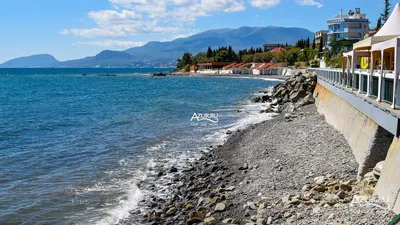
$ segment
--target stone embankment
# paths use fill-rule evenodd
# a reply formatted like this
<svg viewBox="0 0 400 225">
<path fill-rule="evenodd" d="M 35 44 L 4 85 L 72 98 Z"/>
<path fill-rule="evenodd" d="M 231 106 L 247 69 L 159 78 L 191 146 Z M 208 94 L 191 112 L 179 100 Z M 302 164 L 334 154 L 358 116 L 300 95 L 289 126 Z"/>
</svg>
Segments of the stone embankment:
<svg viewBox="0 0 400 225">
<path fill-rule="evenodd" d="M 170 195 L 159 197 L 156 186 L 150 182 L 143 182 L 140 188 L 153 190 L 152 194 L 141 202 L 140 208 L 131 212 L 132 216 L 119 224 L 150 224 L 157 225 L 166 224 L 171 225 L 182 224 L 229 224 L 252 225 L 281 224 L 386 224 L 394 215 L 380 202 L 371 202 L 372 194 L 382 167 L 378 165 L 374 171 L 366 174 L 363 178 L 357 178 L 357 163 L 345 138 L 330 125 L 326 123 L 324 117 L 317 112 L 312 94 L 316 85 L 316 76 L 299 73 L 274 88 L 274 92 L 252 99 L 256 102 L 269 102 L 272 107 L 262 112 L 283 112 L 273 119 L 251 127 L 243 131 L 238 130 L 230 132 L 231 136 L 223 146 L 210 147 L 199 160 L 192 162 L 181 168 L 169 167 L 158 167 L 152 178 L 155 182 L 168 176 L 171 180 L 165 184 L 171 189 Z"/>
</svg>

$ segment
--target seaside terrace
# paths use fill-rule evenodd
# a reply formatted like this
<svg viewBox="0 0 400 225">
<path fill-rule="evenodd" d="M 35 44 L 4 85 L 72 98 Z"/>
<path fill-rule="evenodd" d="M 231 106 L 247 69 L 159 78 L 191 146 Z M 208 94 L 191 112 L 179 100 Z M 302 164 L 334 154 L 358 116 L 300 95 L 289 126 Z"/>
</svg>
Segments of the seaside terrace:
<svg viewBox="0 0 400 225">
<path fill-rule="evenodd" d="M 400 91 L 398 85 L 400 66 L 400 3 L 397 3 L 389 19 L 376 35 L 360 41 L 353 45 L 353 50 L 343 54 L 343 65 L 341 69 L 321 69 L 310 68 L 309 71 L 315 71 L 318 75 L 319 79 L 334 87 L 337 92 L 341 90 L 351 93 L 371 104 L 400 118 Z"/>
</svg>

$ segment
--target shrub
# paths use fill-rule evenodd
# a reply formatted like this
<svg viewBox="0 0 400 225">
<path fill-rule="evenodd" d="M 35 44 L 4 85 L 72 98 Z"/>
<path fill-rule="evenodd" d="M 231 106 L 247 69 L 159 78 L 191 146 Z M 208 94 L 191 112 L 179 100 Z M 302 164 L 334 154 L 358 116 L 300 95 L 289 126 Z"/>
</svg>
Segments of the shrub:
<svg viewBox="0 0 400 225">
<path fill-rule="evenodd" d="M 302 66 L 300 62 L 296 62 L 298 63 L 295 63 L 295 68 L 300 68 Z"/>
<path fill-rule="evenodd" d="M 185 73 L 186 72 L 190 71 L 190 69 L 191 65 L 189 64 L 187 64 L 184 68 Z"/>
</svg>

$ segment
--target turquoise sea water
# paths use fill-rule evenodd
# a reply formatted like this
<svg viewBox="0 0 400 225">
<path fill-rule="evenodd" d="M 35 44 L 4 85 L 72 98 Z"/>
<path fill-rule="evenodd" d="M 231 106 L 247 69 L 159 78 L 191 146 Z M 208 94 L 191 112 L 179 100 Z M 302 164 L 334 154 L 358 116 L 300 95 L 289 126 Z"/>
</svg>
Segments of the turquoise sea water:
<svg viewBox="0 0 400 225">
<path fill-rule="evenodd" d="M 276 84 L 276 82 L 255 79 L 233 78 L 189 77 L 151 77 L 143 74 L 152 72 L 167 71 L 160 69 L 0 69 L 0 224 L 111 224 L 126 216 L 139 196 L 140 190 L 136 189 L 135 182 L 144 177 L 149 163 L 161 159 L 176 159 L 186 155 L 196 154 L 201 148 L 222 140 L 224 129 L 250 122 L 249 116 L 256 108 L 248 107 L 250 97 L 259 89 Z M 194 113 L 218 113 L 219 123 L 205 126 L 193 124 L 190 119 Z M 100 74 L 114 74 L 118 76 L 97 76 Z M 237 110 L 244 108 L 251 110 L 238 112 Z"/>
</svg>

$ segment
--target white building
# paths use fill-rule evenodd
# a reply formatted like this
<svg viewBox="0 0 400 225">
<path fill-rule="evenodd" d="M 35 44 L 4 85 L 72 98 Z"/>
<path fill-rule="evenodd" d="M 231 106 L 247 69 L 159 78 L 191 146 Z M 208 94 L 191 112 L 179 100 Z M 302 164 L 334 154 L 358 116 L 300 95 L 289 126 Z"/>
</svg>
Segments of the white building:
<svg viewBox="0 0 400 225">
<path fill-rule="evenodd" d="M 327 39 L 328 45 L 332 37 L 336 41 L 343 39 L 353 41 L 358 41 L 364 39 L 364 36 L 369 33 L 369 21 L 366 17 L 366 14 L 362 14 L 360 8 L 356 8 L 354 12 L 350 10 L 347 15 L 343 14 L 343 10 L 340 11 L 340 14 L 335 16 L 327 21 L 328 28 Z"/>
</svg>

